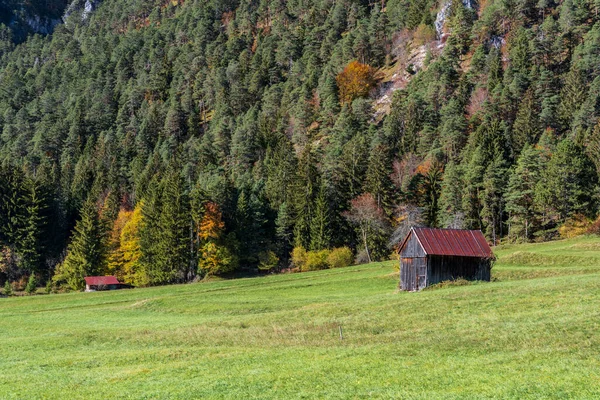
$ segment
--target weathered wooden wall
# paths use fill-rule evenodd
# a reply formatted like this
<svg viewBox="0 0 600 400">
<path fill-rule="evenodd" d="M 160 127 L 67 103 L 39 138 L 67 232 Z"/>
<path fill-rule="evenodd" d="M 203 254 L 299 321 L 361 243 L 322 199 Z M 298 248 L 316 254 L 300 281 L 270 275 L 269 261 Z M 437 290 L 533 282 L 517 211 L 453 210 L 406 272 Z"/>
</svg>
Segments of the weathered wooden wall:
<svg viewBox="0 0 600 400">
<path fill-rule="evenodd" d="M 410 236 L 407 240 L 401 253 L 401 257 L 426 257 L 426 254 L 424 250 L 414 233 L 410 232 Z"/>
<path fill-rule="evenodd" d="M 415 235 L 411 233 L 400 255 L 400 272 L 401 290 L 410 291 L 423 289 L 427 284 L 427 260 L 425 252 Z"/>
</svg>

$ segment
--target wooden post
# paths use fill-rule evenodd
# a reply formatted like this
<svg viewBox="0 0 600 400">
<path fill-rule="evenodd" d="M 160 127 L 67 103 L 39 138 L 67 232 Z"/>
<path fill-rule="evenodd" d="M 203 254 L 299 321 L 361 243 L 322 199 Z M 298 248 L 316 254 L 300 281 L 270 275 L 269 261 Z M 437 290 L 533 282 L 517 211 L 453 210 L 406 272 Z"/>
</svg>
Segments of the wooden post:
<svg viewBox="0 0 600 400">
<path fill-rule="evenodd" d="M 340 324 L 339 329 L 340 340 L 344 340 L 342 327 Z"/>
</svg>

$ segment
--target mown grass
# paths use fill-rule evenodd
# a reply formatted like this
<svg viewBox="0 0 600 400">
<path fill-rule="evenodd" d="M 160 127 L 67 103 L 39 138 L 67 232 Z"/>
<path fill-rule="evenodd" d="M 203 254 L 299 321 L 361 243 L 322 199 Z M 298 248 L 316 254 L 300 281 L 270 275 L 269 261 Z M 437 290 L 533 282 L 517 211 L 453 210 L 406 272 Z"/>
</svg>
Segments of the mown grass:
<svg viewBox="0 0 600 400">
<path fill-rule="evenodd" d="M 258 398 L 408 398 L 413 399 L 452 398 L 600 398 L 600 240 L 591 237 L 544 244 L 498 247 L 499 260 L 493 270 L 494 282 L 445 287 L 418 293 L 397 292 L 397 276 L 392 262 L 317 272 L 124 291 L 0 299 L 0 399 L 72 398 L 220 398 L 235 399 Z M 340 325 L 345 339 L 340 340 Z"/>
</svg>

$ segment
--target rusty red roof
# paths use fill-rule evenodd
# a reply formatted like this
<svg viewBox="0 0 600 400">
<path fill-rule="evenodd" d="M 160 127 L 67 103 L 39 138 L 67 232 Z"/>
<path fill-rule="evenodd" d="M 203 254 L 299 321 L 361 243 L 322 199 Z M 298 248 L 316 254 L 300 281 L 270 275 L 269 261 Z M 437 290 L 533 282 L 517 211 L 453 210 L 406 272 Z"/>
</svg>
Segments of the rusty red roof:
<svg viewBox="0 0 600 400">
<path fill-rule="evenodd" d="M 426 254 L 431 255 L 456 256 L 469 257 L 492 258 L 493 253 L 483 234 L 480 230 L 439 229 L 414 227 L 400 247 L 401 250 L 409 236 L 414 233 L 421 244 Z"/>
<path fill-rule="evenodd" d="M 99 286 L 114 285 L 119 284 L 119 282 L 116 277 L 112 276 L 92 276 L 90 277 L 86 277 L 84 278 L 87 285 L 94 286 Z"/>
</svg>

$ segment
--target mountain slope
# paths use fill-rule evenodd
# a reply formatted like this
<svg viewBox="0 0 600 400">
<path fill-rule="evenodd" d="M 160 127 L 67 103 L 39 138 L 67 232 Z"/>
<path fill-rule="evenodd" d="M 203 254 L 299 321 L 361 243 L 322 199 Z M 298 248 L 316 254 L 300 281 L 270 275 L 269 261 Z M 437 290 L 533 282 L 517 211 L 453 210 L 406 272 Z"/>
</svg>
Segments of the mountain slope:
<svg viewBox="0 0 600 400">
<path fill-rule="evenodd" d="M 0 239 L 5 255 L 3 278 L 19 279 L 33 271 L 48 278 L 66 255 L 85 262 L 67 262 L 60 277 L 109 272 L 145 284 L 181 282 L 213 270 L 222 273 L 237 269 L 287 267 L 293 246 L 316 250 L 349 245 L 362 258 L 384 259 L 389 255 L 388 238 L 393 230 L 409 223 L 482 229 L 491 241 L 555 238 L 559 227 L 581 223 L 583 231 L 598 212 L 599 127 L 598 17 L 593 2 L 529 3 L 524 1 L 452 2 L 329 0 L 130 1 L 107 0 L 90 15 L 58 26 L 51 36 L 30 38 L 13 49 L 9 46 L 0 60 L 0 155 L 4 190 L 0 219 Z M 126 267 L 121 231 L 136 208 L 142 216 L 131 238 L 139 251 Z M 69 242 L 84 243 L 92 230 L 104 246 L 101 252 L 67 248 Z"/>
</svg>

